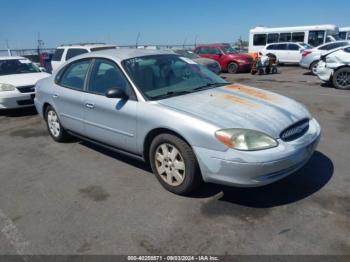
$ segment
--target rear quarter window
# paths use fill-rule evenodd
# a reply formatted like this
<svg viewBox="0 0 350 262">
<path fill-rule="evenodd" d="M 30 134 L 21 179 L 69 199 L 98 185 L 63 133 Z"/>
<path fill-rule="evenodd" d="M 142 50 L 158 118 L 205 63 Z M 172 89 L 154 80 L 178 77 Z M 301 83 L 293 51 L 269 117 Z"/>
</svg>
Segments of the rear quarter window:
<svg viewBox="0 0 350 262">
<path fill-rule="evenodd" d="M 89 52 L 85 49 L 71 48 L 69 49 L 68 49 L 66 57 L 66 60 L 68 60 L 73 57 L 77 56 L 81 54 L 87 53 Z"/>
<path fill-rule="evenodd" d="M 59 48 L 61 49 L 56 49 L 56 50 L 52 58 L 52 61 L 61 61 L 62 56 L 64 51 L 64 49 L 63 49 Z"/>
</svg>

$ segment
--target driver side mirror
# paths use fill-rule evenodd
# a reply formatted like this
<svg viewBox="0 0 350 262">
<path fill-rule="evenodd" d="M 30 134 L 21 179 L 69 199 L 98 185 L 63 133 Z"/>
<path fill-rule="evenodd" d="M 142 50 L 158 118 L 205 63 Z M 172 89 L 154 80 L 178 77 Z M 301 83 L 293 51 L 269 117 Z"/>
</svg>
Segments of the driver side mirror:
<svg viewBox="0 0 350 262">
<path fill-rule="evenodd" d="M 106 94 L 105 94 L 107 98 L 114 98 L 127 99 L 128 97 L 128 96 L 123 89 L 117 87 L 115 88 L 111 88 L 107 90 Z"/>
</svg>

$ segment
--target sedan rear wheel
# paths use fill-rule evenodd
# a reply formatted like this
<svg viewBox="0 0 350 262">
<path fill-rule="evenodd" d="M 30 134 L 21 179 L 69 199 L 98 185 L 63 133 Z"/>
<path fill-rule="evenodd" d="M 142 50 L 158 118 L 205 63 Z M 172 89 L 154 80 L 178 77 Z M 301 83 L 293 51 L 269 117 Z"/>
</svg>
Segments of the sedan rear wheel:
<svg viewBox="0 0 350 262">
<path fill-rule="evenodd" d="M 46 108 L 45 117 L 46 121 L 48 130 L 50 135 L 55 141 L 59 142 L 63 142 L 68 140 L 69 136 L 65 131 L 60 122 L 57 112 L 50 106 L 48 106 L 47 110 Z"/>
<path fill-rule="evenodd" d="M 310 68 L 312 75 L 317 75 L 317 68 L 319 61 L 314 61 L 310 66 Z"/>
<path fill-rule="evenodd" d="M 195 190 L 201 183 L 202 179 L 196 158 L 190 146 L 184 141 L 175 135 L 167 134 L 161 134 L 154 138 L 151 144 L 149 154 L 151 167 L 158 180 L 164 188 L 171 192 L 178 194 L 186 194 Z"/>
<path fill-rule="evenodd" d="M 335 71 L 334 75 L 333 76 L 333 82 L 334 86 L 338 89 L 350 89 L 350 68 L 348 67 L 344 67 Z"/>
</svg>

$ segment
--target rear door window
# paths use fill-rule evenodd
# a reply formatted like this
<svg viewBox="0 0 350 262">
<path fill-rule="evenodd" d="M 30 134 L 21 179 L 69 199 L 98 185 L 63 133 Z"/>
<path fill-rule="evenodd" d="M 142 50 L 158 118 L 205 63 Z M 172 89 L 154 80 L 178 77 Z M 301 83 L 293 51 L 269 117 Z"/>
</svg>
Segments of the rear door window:
<svg viewBox="0 0 350 262">
<path fill-rule="evenodd" d="M 57 48 L 52 58 L 52 61 L 61 61 L 62 56 L 64 51 L 64 49 L 60 48 L 58 50 Z"/>
<path fill-rule="evenodd" d="M 71 58 L 81 54 L 87 53 L 89 52 L 85 49 L 72 48 L 68 49 L 66 57 L 66 60 L 69 60 Z"/>
<path fill-rule="evenodd" d="M 298 51 L 300 48 L 297 44 L 288 44 L 288 50 L 294 51 Z"/>
<path fill-rule="evenodd" d="M 61 76 L 59 72 L 60 76 L 58 80 L 58 84 L 64 87 L 70 88 L 78 90 L 83 90 L 86 76 L 91 60 L 89 59 L 85 59 L 83 60 L 79 60 L 68 65 L 63 69 L 63 72 Z"/>
<path fill-rule="evenodd" d="M 287 44 L 277 44 L 276 46 L 276 50 L 287 50 Z"/>
</svg>

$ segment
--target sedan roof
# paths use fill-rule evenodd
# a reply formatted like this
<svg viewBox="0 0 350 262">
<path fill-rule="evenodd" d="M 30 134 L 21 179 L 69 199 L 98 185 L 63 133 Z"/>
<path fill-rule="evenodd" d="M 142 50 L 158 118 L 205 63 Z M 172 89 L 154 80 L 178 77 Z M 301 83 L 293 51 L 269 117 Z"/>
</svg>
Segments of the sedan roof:
<svg viewBox="0 0 350 262">
<path fill-rule="evenodd" d="M 176 53 L 170 50 L 157 50 L 129 48 L 122 48 L 118 49 L 112 49 L 97 51 L 91 53 L 87 53 L 74 57 L 75 59 L 74 60 L 82 58 L 95 57 L 103 56 L 112 57 L 120 62 L 121 61 L 132 58 L 146 56 L 157 55 L 176 54 Z"/>
</svg>

